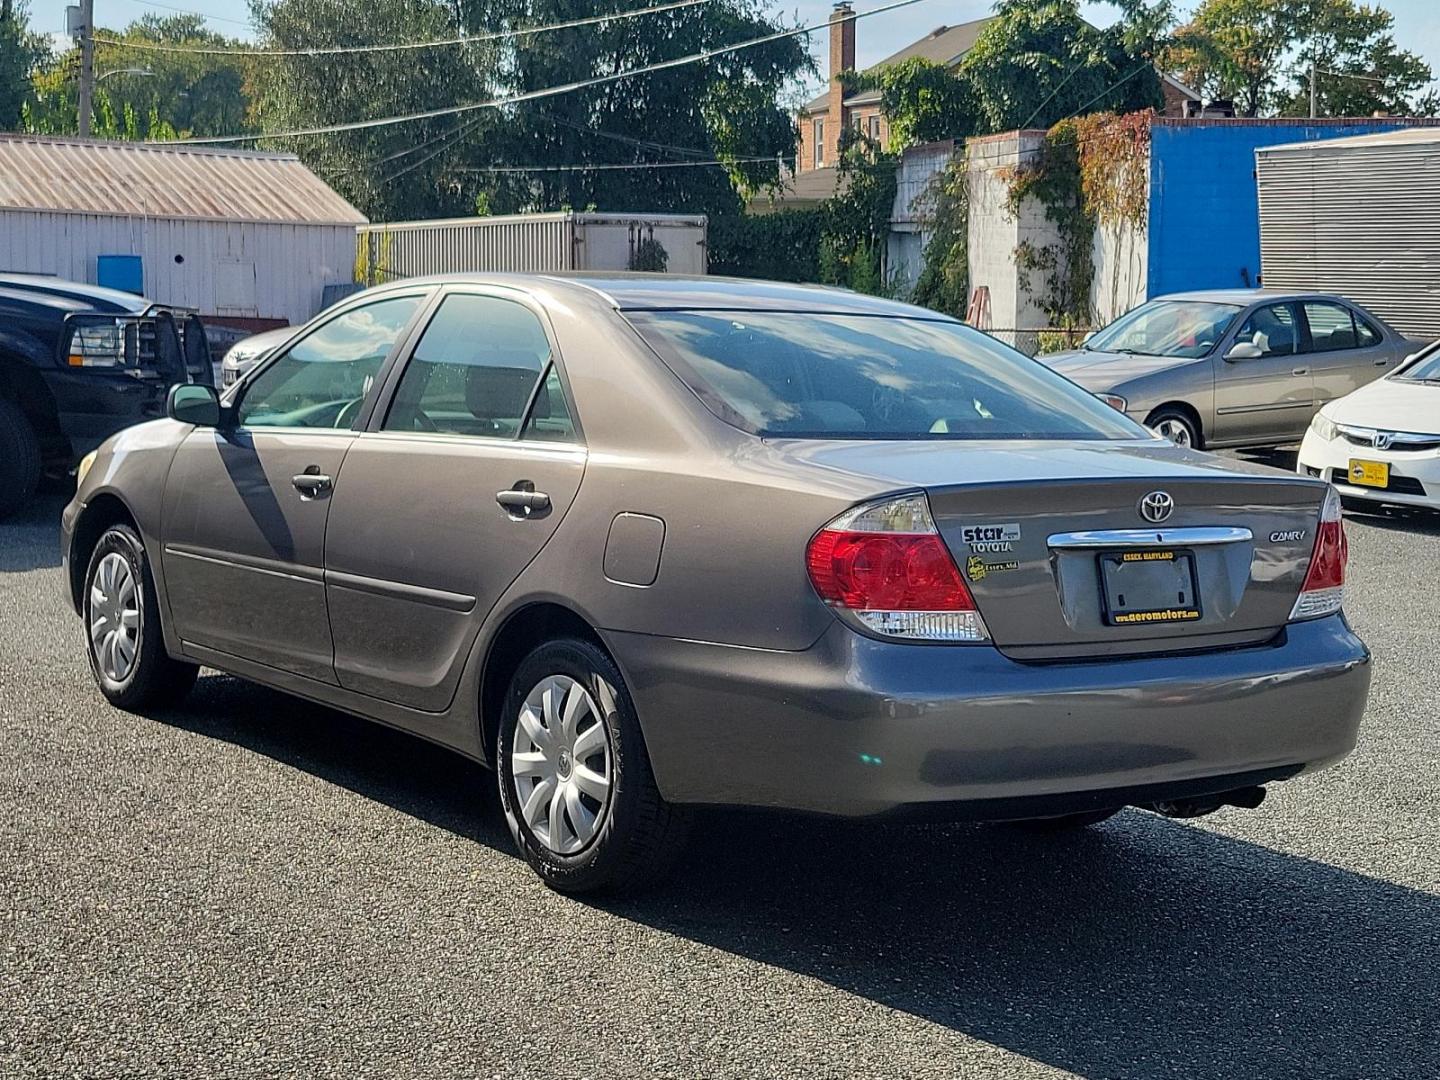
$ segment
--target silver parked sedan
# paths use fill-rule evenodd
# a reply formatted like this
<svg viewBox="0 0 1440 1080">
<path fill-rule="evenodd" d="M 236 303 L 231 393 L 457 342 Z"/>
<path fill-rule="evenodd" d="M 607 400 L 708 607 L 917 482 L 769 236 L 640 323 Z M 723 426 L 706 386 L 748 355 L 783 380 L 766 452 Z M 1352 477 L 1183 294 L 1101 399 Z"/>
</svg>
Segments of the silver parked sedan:
<svg viewBox="0 0 1440 1080">
<path fill-rule="evenodd" d="M 177 704 L 204 664 L 419 734 L 492 766 L 518 848 L 549 884 L 572 891 L 631 886 L 659 873 L 677 849 L 691 805 L 740 804 L 856 816 L 916 811 L 1062 827 L 1094 823 L 1131 804 L 1181 816 L 1260 802 L 1265 784 L 1329 765 L 1351 751 L 1368 692 L 1369 654 L 1340 613 L 1346 551 L 1337 498 L 1326 483 L 1178 449 L 1032 360 L 934 312 L 847 293 L 789 285 L 651 276 L 577 278 L 474 275 L 405 281 L 366 292 L 321 315 L 219 398 L 207 387 L 177 387 L 165 418 L 121 432 L 87 461 L 62 522 L 66 577 L 100 691 L 122 708 Z"/>
<path fill-rule="evenodd" d="M 1043 356 L 1042 361 L 1177 444 L 1205 448 L 1279 445 L 1300 440 L 1317 409 L 1395 368 L 1417 346 L 1358 305 L 1335 295 L 1253 290 L 1196 291 L 1160 297 L 1139 306 L 1089 338 L 1080 349 Z"/>
</svg>

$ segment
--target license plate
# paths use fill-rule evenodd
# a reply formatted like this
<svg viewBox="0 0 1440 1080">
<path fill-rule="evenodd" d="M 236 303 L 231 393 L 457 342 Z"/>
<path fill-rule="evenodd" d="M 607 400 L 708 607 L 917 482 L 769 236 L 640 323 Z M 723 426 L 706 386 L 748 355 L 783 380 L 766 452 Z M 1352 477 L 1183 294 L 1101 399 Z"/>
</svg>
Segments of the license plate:
<svg viewBox="0 0 1440 1080">
<path fill-rule="evenodd" d="M 1138 626 L 1195 621 L 1202 616 L 1192 553 L 1187 551 L 1144 549 L 1102 553 L 1099 559 L 1106 623 L 1113 626 Z"/>
<path fill-rule="evenodd" d="M 1349 482 L 1354 485 L 1381 488 L 1386 488 L 1389 484 L 1389 463 L 1372 461 L 1360 459 L 1351 459 L 1349 463 Z"/>
</svg>

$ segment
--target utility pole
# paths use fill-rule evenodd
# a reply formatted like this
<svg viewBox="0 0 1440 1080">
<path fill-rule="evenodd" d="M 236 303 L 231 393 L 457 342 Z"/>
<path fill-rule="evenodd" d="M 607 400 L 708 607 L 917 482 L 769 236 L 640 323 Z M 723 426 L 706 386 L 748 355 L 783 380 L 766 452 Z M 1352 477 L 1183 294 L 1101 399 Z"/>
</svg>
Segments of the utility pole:
<svg viewBox="0 0 1440 1080">
<path fill-rule="evenodd" d="M 1317 62 L 1315 56 L 1312 50 L 1312 59 L 1310 71 L 1310 109 L 1309 114 L 1312 119 L 1317 118 Z"/>
<path fill-rule="evenodd" d="M 94 80 L 94 44 L 93 35 L 94 13 L 94 0 L 80 0 L 80 32 L 81 62 L 78 91 L 78 133 L 81 138 L 87 138 L 91 135 L 92 95 Z"/>
</svg>

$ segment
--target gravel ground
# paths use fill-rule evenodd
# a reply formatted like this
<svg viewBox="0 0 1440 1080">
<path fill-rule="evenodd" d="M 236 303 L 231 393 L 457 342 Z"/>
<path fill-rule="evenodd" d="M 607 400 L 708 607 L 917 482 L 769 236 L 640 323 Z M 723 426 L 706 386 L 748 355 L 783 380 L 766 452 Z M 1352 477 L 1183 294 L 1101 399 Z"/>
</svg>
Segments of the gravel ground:
<svg viewBox="0 0 1440 1080">
<path fill-rule="evenodd" d="M 645 899 L 594 906 L 548 893 L 512 852 L 485 772 L 424 743 L 220 675 L 206 674 L 184 710 L 147 720 L 108 708 L 84 668 L 80 626 L 60 601 L 55 496 L 0 529 L 0 1076 L 609 1077 L 1419 1077 L 1440 1075 L 1440 759 L 1440 682 L 1436 676 L 1440 527 L 1434 520 L 1352 518 L 1352 618 L 1377 655 L 1372 704 L 1357 755 L 1324 775 L 1275 786 L 1260 812 L 1229 810 L 1186 824 L 1131 810 L 1088 834 L 1055 841 L 984 827 L 849 826 L 738 814 L 706 816 L 673 886 Z"/>
</svg>

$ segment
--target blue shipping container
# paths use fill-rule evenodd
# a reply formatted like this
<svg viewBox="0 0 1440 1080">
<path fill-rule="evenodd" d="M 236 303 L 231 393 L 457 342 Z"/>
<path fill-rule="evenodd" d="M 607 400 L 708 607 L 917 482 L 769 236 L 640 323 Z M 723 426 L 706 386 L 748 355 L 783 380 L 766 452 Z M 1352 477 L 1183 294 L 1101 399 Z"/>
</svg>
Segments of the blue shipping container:
<svg viewBox="0 0 1440 1080">
<path fill-rule="evenodd" d="M 1401 119 L 1172 120 L 1160 118 L 1151 125 L 1150 190 L 1146 295 L 1150 297 L 1186 290 L 1256 286 L 1260 266 L 1260 248 L 1254 152 L 1261 147 L 1373 133 L 1417 124 Z"/>
</svg>

